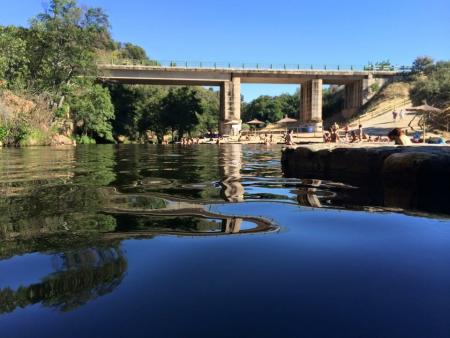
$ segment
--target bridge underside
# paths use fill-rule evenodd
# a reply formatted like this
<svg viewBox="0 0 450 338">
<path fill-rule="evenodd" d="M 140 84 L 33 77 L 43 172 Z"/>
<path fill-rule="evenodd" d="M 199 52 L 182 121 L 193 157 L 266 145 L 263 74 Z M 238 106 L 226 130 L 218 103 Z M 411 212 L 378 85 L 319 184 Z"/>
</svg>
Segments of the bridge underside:
<svg viewBox="0 0 450 338">
<path fill-rule="evenodd" d="M 266 84 L 296 84 L 301 86 L 300 97 L 301 105 L 299 109 L 298 118 L 300 124 L 312 123 L 322 125 L 322 85 L 345 85 L 345 97 L 343 114 L 347 116 L 353 115 L 367 99 L 370 93 L 370 86 L 375 80 L 383 83 L 397 74 L 393 72 L 343 71 L 313 71 L 303 70 L 295 71 L 263 70 L 195 69 L 171 68 L 132 66 L 114 66 L 110 65 L 100 67 L 103 73 L 99 78 L 105 81 L 126 84 L 175 85 L 214 86 L 220 87 L 220 115 L 219 130 L 221 134 L 233 135 L 240 132 L 241 124 L 241 96 L 240 87 L 241 83 Z"/>
</svg>

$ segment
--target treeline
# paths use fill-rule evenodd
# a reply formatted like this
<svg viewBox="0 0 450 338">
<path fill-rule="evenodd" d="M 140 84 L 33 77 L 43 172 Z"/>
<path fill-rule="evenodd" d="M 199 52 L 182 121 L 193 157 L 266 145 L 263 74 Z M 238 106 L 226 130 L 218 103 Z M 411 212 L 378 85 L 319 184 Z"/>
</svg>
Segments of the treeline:
<svg viewBox="0 0 450 338">
<path fill-rule="evenodd" d="M 101 8 L 80 7 L 75 0 L 51 0 L 47 9 L 30 20 L 30 27 L 0 26 L 0 143 L 21 144 L 40 133 L 64 133 L 61 126 L 70 126 L 69 131 L 80 143 L 113 142 L 120 137 L 134 141 L 142 141 L 147 139 L 150 131 L 159 136 L 168 133 L 181 135 L 185 133 L 201 133 L 216 128 L 219 105 L 218 93 L 201 87 L 173 87 L 112 85 L 97 82 L 97 61 L 114 58 L 141 60 L 149 60 L 144 50 L 134 44 L 116 42 L 111 37 L 109 20 Z M 15 95 L 13 101 L 18 101 L 17 97 L 40 109 L 26 109 L 20 106 L 11 109 L 5 96 L 11 98 L 11 94 Z"/>
<path fill-rule="evenodd" d="M 450 106 L 450 61 L 443 61 L 435 62 L 431 57 L 417 57 L 413 64 L 411 78 L 414 83 L 410 93 L 412 99 L 415 104 L 421 104 L 425 99 L 430 104 L 443 108 Z"/>
</svg>

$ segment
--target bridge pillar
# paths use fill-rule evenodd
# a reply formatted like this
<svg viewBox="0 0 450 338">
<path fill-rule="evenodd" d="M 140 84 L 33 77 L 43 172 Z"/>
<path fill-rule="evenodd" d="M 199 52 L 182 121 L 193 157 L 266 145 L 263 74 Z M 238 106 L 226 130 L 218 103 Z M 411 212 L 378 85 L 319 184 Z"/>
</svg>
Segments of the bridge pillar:
<svg viewBox="0 0 450 338">
<path fill-rule="evenodd" d="M 368 94 L 363 92 L 365 92 L 364 88 L 365 80 L 358 80 L 347 84 L 346 83 L 345 87 L 344 108 L 341 114 L 345 117 L 350 117 L 355 114 L 362 105 L 364 103 L 364 99 Z"/>
<path fill-rule="evenodd" d="M 302 123 L 308 123 L 312 122 L 321 123 L 322 121 L 322 86 L 323 82 L 322 79 L 313 79 L 301 84 L 300 99 L 300 108 L 299 121 Z"/>
<path fill-rule="evenodd" d="M 219 133 L 222 135 L 237 135 L 241 129 L 241 110 L 240 77 L 232 77 L 233 80 L 224 82 L 220 87 L 220 106 L 219 129 Z"/>
</svg>

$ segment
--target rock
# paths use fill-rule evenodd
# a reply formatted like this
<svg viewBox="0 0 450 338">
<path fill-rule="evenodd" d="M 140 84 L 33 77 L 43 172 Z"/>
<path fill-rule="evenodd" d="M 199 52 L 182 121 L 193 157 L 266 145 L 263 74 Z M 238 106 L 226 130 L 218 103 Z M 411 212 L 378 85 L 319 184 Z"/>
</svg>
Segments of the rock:
<svg viewBox="0 0 450 338">
<path fill-rule="evenodd" d="M 283 150 L 282 157 L 282 163 L 283 171 L 286 177 L 310 178 L 336 181 L 355 185 L 369 194 L 368 200 L 376 201 L 384 206 L 418 209 L 439 212 L 450 212 L 450 147 L 444 146 L 380 146 L 358 145 L 340 145 L 303 146 Z"/>
<path fill-rule="evenodd" d="M 116 138 L 118 143 L 124 143 L 128 142 L 128 138 L 126 136 L 122 135 L 117 135 L 117 137 Z"/>
<path fill-rule="evenodd" d="M 75 146 L 76 145 L 76 141 L 64 135 L 57 134 L 52 136 L 51 145 L 71 145 Z"/>
</svg>

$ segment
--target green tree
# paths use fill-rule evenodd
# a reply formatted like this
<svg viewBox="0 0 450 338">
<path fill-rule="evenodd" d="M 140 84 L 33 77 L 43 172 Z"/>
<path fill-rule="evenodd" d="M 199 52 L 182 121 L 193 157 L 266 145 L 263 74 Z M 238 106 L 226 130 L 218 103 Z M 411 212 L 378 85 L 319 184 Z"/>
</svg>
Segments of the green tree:
<svg viewBox="0 0 450 338">
<path fill-rule="evenodd" d="M 11 89 L 22 89 L 26 87 L 26 81 L 29 74 L 28 67 L 29 61 L 27 55 L 27 41 L 22 37 L 24 30 L 13 26 L 3 27 L 0 26 L 0 79 L 6 80 L 6 86 Z"/>
<path fill-rule="evenodd" d="M 114 108 L 111 102 L 111 98 L 108 89 L 87 79 L 79 80 L 70 87 L 70 94 L 68 97 L 68 104 L 70 108 L 71 115 L 77 127 L 77 130 L 79 135 L 102 140 L 113 141 L 111 120 L 114 120 Z"/>
<path fill-rule="evenodd" d="M 430 104 L 442 107 L 450 106 L 450 62 L 439 62 L 432 66 L 428 66 L 426 72 L 427 75 L 420 77 L 415 81 L 410 93 L 412 99 L 415 104 L 420 104 L 425 100 Z"/>
<path fill-rule="evenodd" d="M 434 61 L 431 57 L 425 56 L 420 56 L 415 59 L 412 65 L 411 70 L 413 73 L 423 73 L 428 70 L 432 68 Z"/>
<path fill-rule="evenodd" d="M 119 58 L 123 59 L 142 60 L 149 60 L 149 59 L 145 51 L 142 47 L 135 45 L 131 43 L 127 43 L 123 44 L 120 44 L 119 49 L 119 55 L 118 53 Z"/>
<path fill-rule="evenodd" d="M 243 107 L 243 119 L 246 121 L 256 118 L 265 122 L 275 122 L 287 115 L 291 117 L 296 117 L 299 110 L 299 94 L 297 91 L 294 95 L 287 94 L 283 94 L 279 96 L 270 96 L 264 95 L 255 99 Z"/>
<path fill-rule="evenodd" d="M 75 77 L 82 75 L 92 75 L 95 69 L 95 50 L 106 45 L 110 40 L 109 35 L 109 23 L 107 17 L 100 8 L 80 8 L 75 0 L 52 0 L 47 11 L 38 15 L 30 21 L 31 25 L 29 35 L 29 40 L 27 52 L 30 58 L 30 76 L 34 87 L 39 90 L 48 90 L 58 96 L 62 94 L 65 85 L 69 84 Z"/>
<path fill-rule="evenodd" d="M 160 120 L 159 120 L 162 125 L 172 131 L 172 133 L 177 132 L 180 137 L 186 132 L 190 134 L 199 122 L 198 116 L 203 114 L 204 110 L 204 107 L 201 103 L 197 88 L 189 87 L 171 88 L 166 97 L 164 97 L 161 103 Z"/>
</svg>

